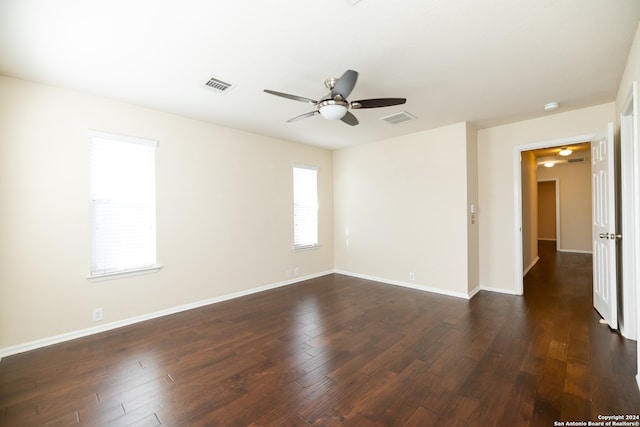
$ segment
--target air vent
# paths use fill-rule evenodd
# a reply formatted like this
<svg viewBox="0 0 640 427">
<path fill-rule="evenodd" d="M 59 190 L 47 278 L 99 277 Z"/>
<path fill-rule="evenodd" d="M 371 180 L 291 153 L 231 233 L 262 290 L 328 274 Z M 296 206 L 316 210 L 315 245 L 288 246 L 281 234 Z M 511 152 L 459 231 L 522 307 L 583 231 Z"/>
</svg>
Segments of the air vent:
<svg viewBox="0 0 640 427">
<path fill-rule="evenodd" d="M 401 111 L 403 112 L 396 113 L 388 116 L 382 117 L 379 119 L 385 121 L 391 124 L 397 124 L 408 121 L 417 119 L 416 118 L 416 117 L 405 111 Z"/>
<path fill-rule="evenodd" d="M 567 163 L 580 163 L 585 162 L 585 158 L 571 158 L 567 160 Z"/>
<path fill-rule="evenodd" d="M 226 93 L 230 91 L 234 86 L 231 84 L 212 77 L 209 81 L 204 84 L 219 93 Z"/>
</svg>

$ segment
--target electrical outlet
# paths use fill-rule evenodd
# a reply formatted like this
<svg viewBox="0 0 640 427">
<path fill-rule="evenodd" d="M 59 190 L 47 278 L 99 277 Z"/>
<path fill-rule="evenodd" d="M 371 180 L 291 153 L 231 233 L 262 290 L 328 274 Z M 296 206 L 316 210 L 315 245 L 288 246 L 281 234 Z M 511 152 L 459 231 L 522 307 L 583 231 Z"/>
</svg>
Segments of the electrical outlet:
<svg viewBox="0 0 640 427">
<path fill-rule="evenodd" d="M 287 269 L 286 274 L 289 279 L 292 275 L 292 271 L 291 269 Z"/>
<path fill-rule="evenodd" d="M 295 267 L 294 270 L 294 276 L 298 276 L 299 274 L 299 267 Z"/>
<path fill-rule="evenodd" d="M 103 308 L 99 307 L 101 308 L 95 308 L 93 311 L 92 321 L 94 321 L 94 322 L 103 320 Z"/>
<path fill-rule="evenodd" d="M 415 276 L 414 272 L 410 272 L 409 275 L 409 280 L 411 281 L 415 281 Z"/>
</svg>

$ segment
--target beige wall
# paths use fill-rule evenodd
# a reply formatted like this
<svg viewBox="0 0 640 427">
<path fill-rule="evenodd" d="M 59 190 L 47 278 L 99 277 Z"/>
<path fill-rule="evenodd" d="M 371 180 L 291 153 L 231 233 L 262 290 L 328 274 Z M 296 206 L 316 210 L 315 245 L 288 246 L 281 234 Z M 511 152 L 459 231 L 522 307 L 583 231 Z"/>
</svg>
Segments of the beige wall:
<svg viewBox="0 0 640 427">
<path fill-rule="evenodd" d="M 113 101 L 0 76 L 0 349 L 96 326 L 91 320 L 93 308 L 104 307 L 104 324 L 294 279 L 286 276 L 287 269 L 299 267 L 300 277 L 330 271 L 333 267 L 333 237 L 332 156 L 330 151 L 255 135 Z M 155 274 L 94 283 L 87 280 L 89 262 L 88 135 L 90 129 L 158 140 L 157 161 L 158 260 L 164 267 Z M 292 162 L 319 166 L 320 220 L 320 249 L 292 252 Z"/>
<path fill-rule="evenodd" d="M 467 222 L 468 246 L 467 254 L 468 274 L 468 292 L 472 293 L 479 288 L 479 231 L 478 220 L 479 216 L 478 205 L 478 158 L 477 129 L 468 123 L 467 124 L 466 144 L 467 170 Z M 471 213 L 471 206 L 474 206 L 476 213 Z"/>
<path fill-rule="evenodd" d="M 538 209 L 537 204 L 538 200 L 537 189 L 537 168 L 535 155 L 531 152 L 526 151 L 521 153 L 521 180 L 522 202 L 522 243 L 523 273 L 525 273 L 538 261 L 538 250 L 537 241 L 538 235 L 537 222 L 537 213 Z"/>
<path fill-rule="evenodd" d="M 515 186 L 521 183 L 516 178 L 515 160 L 517 147 L 558 140 L 601 132 L 606 129 L 606 124 L 615 120 L 615 103 L 609 103 L 591 107 L 481 130 L 478 133 L 478 172 L 479 206 L 481 214 L 480 227 L 480 283 L 482 287 L 516 293 L 518 286 L 515 254 L 520 252 L 516 249 L 514 234 L 516 230 L 515 218 L 516 200 Z"/>
<path fill-rule="evenodd" d="M 0 76 L 0 349 L 96 326 L 90 320 L 93 307 L 104 307 L 105 322 L 113 322 L 287 281 L 286 270 L 299 266 L 301 276 L 320 274 L 334 269 L 465 297 L 478 288 L 516 292 L 515 227 L 515 147 L 598 132 L 615 119 L 615 104 L 611 103 L 478 131 L 463 123 L 334 152 L 255 135 L 113 101 L 7 78 Z M 158 256 L 163 269 L 156 274 L 95 283 L 87 281 L 89 255 L 88 160 L 87 131 L 92 129 L 158 140 Z M 321 249 L 294 253 L 292 249 L 291 163 L 317 164 L 320 168 Z M 470 204 L 476 205 L 475 223 L 471 224 Z"/>
<path fill-rule="evenodd" d="M 592 216 L 591 179 L 591 163 L 587 162 L 561 165 L 550 168 L 538 168 L 538 179 L 542 180 L 559 178 L 560 212 L 560 251 L 592 253 Z"/>
<path fill-rule="evenodd" d="M 557 230 L 556 223 L 556 185 L 555 181 L 542 181 L 538 183 L 538 240 L 549 240 L 556 241 Z"/>
<path fill-rule="evenodd" d="M 469 292 L 469 277 L 476 275 L 474 261 L 468 263 L 469 258 L 477 257 L 473 234 L 469 232 L 468 202 L 475 198 L 475 190 L 468 191 L 467 124 L 461 123 L 454 125 L 355 147 L 334 152 L 335 268 L 347 273 L 434 289 L 441 292 L 464 296 Z M 469 161 L 473 166 L 475 154 L 473 149 Z M 410 272 L 415 273 L 415 281 L 410 280 Z"/>
</svg>

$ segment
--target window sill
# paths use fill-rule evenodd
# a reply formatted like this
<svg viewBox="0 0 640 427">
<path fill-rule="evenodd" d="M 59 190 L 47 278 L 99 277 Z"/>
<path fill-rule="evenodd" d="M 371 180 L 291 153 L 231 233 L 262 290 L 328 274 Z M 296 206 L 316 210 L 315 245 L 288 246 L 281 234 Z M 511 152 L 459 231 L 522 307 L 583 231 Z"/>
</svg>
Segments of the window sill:
<svg viewBox="0 0 640 427">
<path fill-rule="evenodd" d="M 95 282 L 118 279 L 123 278 L 155 273 L 163 267 L 160 265 L 156 265 L 137 269 L 122 271 L 93 274 L 86 277 L 89 281 Z"/>
<path fill-rule="evenodd" d="M 294 252 L 296 252 L 312 250 L 320 248 L 320 245 L 318 244 L 314 244 L 316 245 L 298 246 L 293 248 Z"/>
</svg>

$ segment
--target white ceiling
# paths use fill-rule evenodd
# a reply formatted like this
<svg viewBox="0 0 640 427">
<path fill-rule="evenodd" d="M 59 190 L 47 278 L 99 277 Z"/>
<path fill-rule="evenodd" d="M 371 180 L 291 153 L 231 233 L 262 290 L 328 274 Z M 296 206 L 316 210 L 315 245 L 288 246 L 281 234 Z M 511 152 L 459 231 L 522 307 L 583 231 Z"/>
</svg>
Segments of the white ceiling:
<svg viewBox="0 0 640 427">
<path fill-rule="evenodd" d="M 82 91 L 261 134 L 334 149 L 466 121 L 485 127 L 545 115 L 542 105 L 553 100 L 561 103 L 560 112 L 614 100 L 640 16 L 640 0 L 362 0 L 352 7 L 347 0 L 109 0 L 0 0 L 0 74 Z M 347 68 L 359 71 L 359 81 L 349 99 L 407 97 L 406 105 L 354 111 L 361 125 L 353 127 L 316 116 L 290 124 L 286 120 L 314 109 L 311 105 L 263 93 L 265 88 L 319 100 L 327 92 L 322 82 L 329 77 L 339 77 Z M 203 85 L 213 76 L 237 86 L 222 96 Z M 392 125 L 377 119 L 404 110 L 416 116 L 418 120 Z"/>
</svg>

